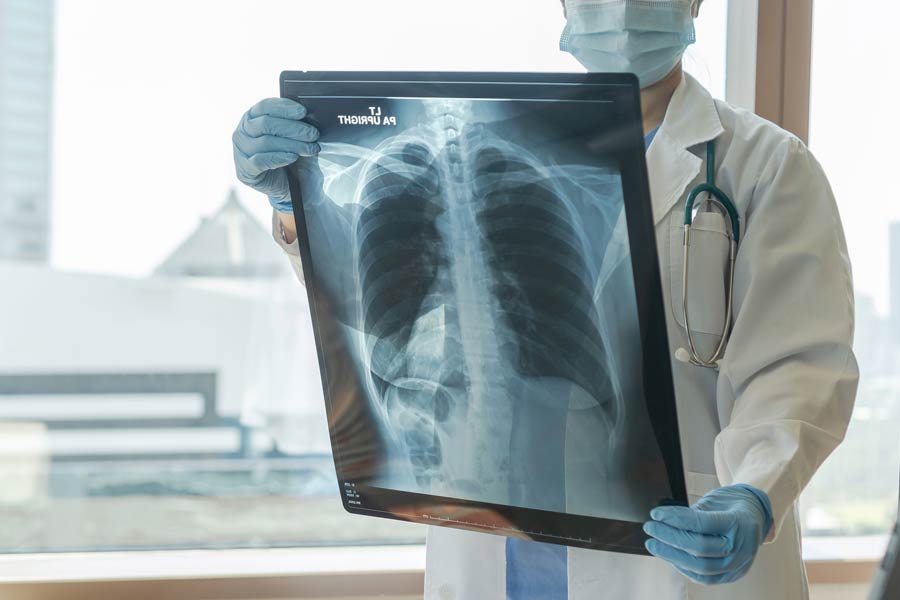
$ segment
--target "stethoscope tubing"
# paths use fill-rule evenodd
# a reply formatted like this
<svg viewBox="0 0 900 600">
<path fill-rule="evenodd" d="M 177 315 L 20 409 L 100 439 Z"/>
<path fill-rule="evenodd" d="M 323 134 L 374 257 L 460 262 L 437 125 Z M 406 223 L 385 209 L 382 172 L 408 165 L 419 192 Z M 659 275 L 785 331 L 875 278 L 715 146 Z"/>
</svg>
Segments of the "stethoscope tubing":
<svg viewBox="0 0 900 600">
<path fill-rule="evenodd" d="M 697 186 L 689 193 L 684 212 L 684 225 L 690 227 L 693 222 L 693 210 L 699 197 L 705 193 L 710 195 L 727 213 L 731 222 L 731 238 L 739 244 L 741 233 L 740 218 L 735 206 L 726 193 L 715 185 L 715 141 L 713 140 L 707 143 L 707 182 Z"/>
</svg>

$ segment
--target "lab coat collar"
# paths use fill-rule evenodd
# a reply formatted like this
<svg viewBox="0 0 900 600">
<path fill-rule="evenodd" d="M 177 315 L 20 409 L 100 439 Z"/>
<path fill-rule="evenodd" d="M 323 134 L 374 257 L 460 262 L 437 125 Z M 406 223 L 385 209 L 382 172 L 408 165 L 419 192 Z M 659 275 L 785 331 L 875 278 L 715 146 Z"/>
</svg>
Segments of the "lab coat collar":
<svg viewBox="0 0 900 600">
<path fill-rule="evenodd" d="M 647 154 L 648 171 L 655 223 L 659 224 L 683 195 L 688 185 L 700 174 L 704 160 L 691 152 L 691 148 L 717 138 L 724 130 L 714 100 L 707 90 L 692 77 L 686 73 L 673 96 L 661 126 Z"/>
</svg>

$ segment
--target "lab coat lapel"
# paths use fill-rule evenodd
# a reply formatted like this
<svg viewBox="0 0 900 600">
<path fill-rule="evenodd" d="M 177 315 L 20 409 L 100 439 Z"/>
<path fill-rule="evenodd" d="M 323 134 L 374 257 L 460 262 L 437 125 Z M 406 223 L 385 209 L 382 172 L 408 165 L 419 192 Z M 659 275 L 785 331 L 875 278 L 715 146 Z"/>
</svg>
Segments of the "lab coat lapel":
<svg viewBox="0 0 900 600">
<path fill-rule="evenodd" d="M 661 127 L 647 154 L 648 171 L 655 224 L 659 224 L 684 195 L 688 185 L 698 177 L 703 166 L 703 160 L 691 152 L 690 148 L 716 138 L 724 131 L 713 98 L 696 80 L 686 74 L 674 94 Z"/>
</svg>

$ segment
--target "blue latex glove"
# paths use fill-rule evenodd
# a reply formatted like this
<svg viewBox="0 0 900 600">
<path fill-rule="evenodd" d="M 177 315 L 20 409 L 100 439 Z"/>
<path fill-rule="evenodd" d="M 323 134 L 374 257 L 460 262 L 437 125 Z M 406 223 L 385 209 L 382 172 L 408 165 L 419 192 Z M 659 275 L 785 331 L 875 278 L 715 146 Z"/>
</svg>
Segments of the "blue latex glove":
<svg viewBox="0 0 900 600">
<path fill-rule="evenodd" d="M 644 524 L 644 531 L 652 538 L 646 541 L 646 549 L 655 556 L 667 561 L 689 578 L 699 583 L 709 585 L 735 582 L 750 570 L 760 546 L 768 534 L 773 522 L 771 505 L 767 494 L 749 485 L 741 484 L 712 490 L 691 507 L 659 507 L 650 512 L 653 520 Z"/>
<path fill-rule="evenodd" d="M 270 204 L 278 211 L 288 213 L 292 210 L 287 174 L 283 168 L 296 162 L 299 158 L 317 155 L 320 149 L 318 144 L 319 132 L 315 127 L 303 121 L 307 114 L 306 107 L 290 99 L 270 98 L 257 103 L 244 115 L 232 137 L 235 167 L 238 179 L 243 183 L 268 196 Z"/>
</svg>

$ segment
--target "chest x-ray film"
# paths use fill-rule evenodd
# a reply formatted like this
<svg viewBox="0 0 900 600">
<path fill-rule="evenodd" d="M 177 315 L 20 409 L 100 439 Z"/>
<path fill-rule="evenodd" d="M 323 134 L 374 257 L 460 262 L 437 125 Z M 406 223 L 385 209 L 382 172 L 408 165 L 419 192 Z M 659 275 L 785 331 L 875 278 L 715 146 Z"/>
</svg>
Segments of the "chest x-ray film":
<svg viewBox="0 0 900 600">
<path fill-rule="evenodd" d="M 686 502 L 652 215 L 648 189 L 636 78 L 627 75 L 408 73 L 283 73 L 281 95 L 305 104 L 309 121 L 321 130 L 321 154 L 290 167 L 292 194 L 318 348 L 335 462 L 344 505 L 350 512 L 495 533 L 569 545 L 635 553 L 644 553 L 641 525 L 655 505 Z"/>
</svg>

